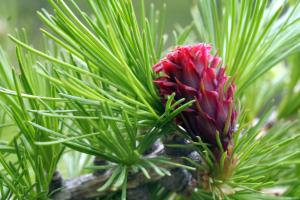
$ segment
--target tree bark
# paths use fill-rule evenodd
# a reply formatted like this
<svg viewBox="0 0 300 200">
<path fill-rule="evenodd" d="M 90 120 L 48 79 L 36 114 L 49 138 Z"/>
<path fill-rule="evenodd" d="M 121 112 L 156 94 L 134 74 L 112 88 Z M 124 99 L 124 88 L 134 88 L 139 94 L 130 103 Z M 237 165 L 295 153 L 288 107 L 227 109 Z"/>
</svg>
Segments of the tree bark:
<svg viewBox="0 0 300 200">
<path fill-rule="evenodd" d="M 159 175 L 153 170 L 148 170 L 151 179 L 147 179 L 142 172 L 137 173 L 129 175 L 128 179 L 127 188 L 127 200 L 150 200 L 150 194 L 148 190 L 147 184 L 155 182 L 155 183 L 160 184 L 166 189 L 170 191 L 188 195 L 190 192 L 195 186 L 195 181 L 198 177 L 193 177 L 195 173 L 192 173 L 188 170 L 172 166 L 162 166 L 169 170 L 172 176 L 167 176 L 163 177 Z M 52 196 L 52 200 L 83 200 L 94 199 L 98 197 L 102 197 L 107 195 L 112 192 L 117 192 L 110 190 L 102 192 L 98 192 L 97 189 L 101 187 L 112 174 L 112 170 L 107 170 L 100 173 L 98 172 L 83 175 L 72 179 L 66 180 L 62 182 L 62 187 L 56 190 Z M 163 153 L 167 156 L 174 157 L 175 160 L 183 163 L 183 159 L 177 158 L 184 155 L 168 155 L 167 150 L 166 152 L 164 146 L 160 141 L 152 152 L 144 156 L 149 157 L 154 157 Z M 96 159 L 96 164 L 100 161 Z M 187 152 L 183 153 L 186 154 Z"/>
</svg>

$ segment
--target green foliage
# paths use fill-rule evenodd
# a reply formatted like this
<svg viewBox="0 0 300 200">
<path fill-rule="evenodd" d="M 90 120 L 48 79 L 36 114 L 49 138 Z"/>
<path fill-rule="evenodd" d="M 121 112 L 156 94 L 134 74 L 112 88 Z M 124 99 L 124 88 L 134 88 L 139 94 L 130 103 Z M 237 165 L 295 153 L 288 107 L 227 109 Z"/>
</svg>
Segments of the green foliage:
<svg viewBox="0 0 300 200">
<path fill-rule="evenodd" d="M 229 199 L 276 199 L 271 195 L 261 193 L 264 189 L 277 188 L 281 188 L 287 197 L 278 197 L 278 199 L 296 199 L 297 195 L 291 194 L 291 192 L 299 192 L 298 188 L 298 172 L 300 159 L 299 138 L 299 126 L 297 121 L 289 122 L 278 121 L 272 128 L 268 127 L 268 120 L 273 109 L 269 109 L 255 125 L 237 132 L 235 142 L 234 155 L 236 155 L 237 164 L 236 164 L 233 176 L 226 180 L 213 178 L 209 181 L 210 193 L 202 190 L 196 191 L 192 198 L 209 199 L 216 199 L 220 198 Z M 204 153 L 210 151 L 206 149 L 202 155 L 205 161 L 205 165 L 198 166 L 198 171 L 208 172 L 207 168 L 211 167 L 212 160 L 210 155 Z"/>
<path fill-rule="evenodd" d="M 55 171 L 68 166 L 69 177 L 77 176 L 89 170 L 110 169 L 111 175 L 105 184 L 99 187 L 98 191 L 121 190 L 121 198 L 126 199 L 128 173 L 141 172 L 146 178 L 151 179 L 150 170 L 161 176 L 170 175 L 166 166 L 184 167 L 190 170 L 196 168 L 200 179 L 208 175 L 208 183 L 201 180 L 190 199 L 267 199 L 295 199 L 299 198 L 300 147 L 299 123 L 294 114 L 299 109 L 297 85 L 299 76 L 298 59 L 294 58 L 289 63 L 289 68 L 274 66 L 294 52 L 299 50 L 300 38 L 298 1 L 293 4 L 283 1 L 198 0 L 198 6 L 193 8 L 194 24 L 184 28 L 177 28 L 174 35 L 176 45 L 182 45 L 195 40 L 193 32 L 196 26 L 199 39 L 204 42 L 213 44 L 227 66 L 226 70 L 237 83 L 241 107 L 238 127 L 234 136 L 233 156 L 229 158 L 232 165 L 231 173 L 226 174 L 228 165 L 227 152 L 222 151 L 220 162 L 216 163 L 215 157 L 207 145 L 201 142 L 190 142 L 199 153 L 204 161 L 199 164 L 185 157 L 188 165 L 176 162 L 169 158 L 144 156 L 156 140 L 174 132 L 185 134 L 184 130 L 174 123 L 174 118 L 194 103 L 189 102 L 179 106 L 185 99 L 174 101 L 175 94 L 169 96 L 168 100 L 163 107 L 153 81 L 156 77 L 151 68 L 162 57 L 166 47 L 166 38 L 164 34 L 164 12 L 156 12 L 153 6 L 147 20 L 143 0 L 138 17 L 130 0 L 88 0 L 92 13 L 88 15 L 73 1 L 49 0 L 54 13 L 44 10 L 38 13 L 47 28 L 40 29 L 46 39 L 44 50 L 38 50 L 30 45 L 24 32 L 9 37 L 17 44 L 16 51 L 19 67 L 12 67 L 3 51 L 0 51 L 0 104 L 2 109 L 0 115 L 0 128 L 11 126 L 16 130 L 2 131 L 3 140 L 0 144 L 0 197 L 6 199 L 49 199 L 49 185 Z M 151 185 L 152 199 L 185 199 L 181 195 L 169 192 L 160 185 Z M 284 192 L 279 198 L 264 193 L 265 189 L 283 187 Z M 92 157 L 99 157 L 109 162 L 102 166 L 91 166 Z M 283 119 L 274 121 L 273 113 L 278 114 Z M 283 83 L 286 76 L 290 77 L 287 88 Z M 282 94 L 288 95 L 281 102 Z M 119 199 L 119 192 L 112 195 Z"/>
<path fill-rule="evenodd" d="M 99 190 L 105 190 L 110 187 L 123 188 L 123 199 L 125 196 L 127 175 L 129 168 L 135 171 L 140 170 L 150 179 L 146 168 L 152 168 L 161 175 L 170 174 L 167 170 L 159 167 L 155 163 L 168 163 L 172 165 L 178 165 L 162 158 L 150 159 L 143 158 L 142 154 L 162 135 L 175 130 L 177 128 L 169 123 L 180 112 L 191 105 L 191 101 L 179 107 L 176 106 L 183 100 L 174 103 L 174 95 L 170 97 L 165 109 L 163 109 L 153 83 L 152 65 L 160 58 L 164 42 L 163 33 L 159 24 L 151 24 L 147 20 L 142 22 L 142 28 L 139 27 L 133 11 L 133 7 L 130 1 L 111 2 L 107 1 L 101 2 L 89 1 L 94 12 L 95 22 L 78 8 L 74 1 L 71 5 L 79 16 L 78 19 L 65 2 L 61 1 L 56 2 L 50 1 L 55 11 L 54 17 L 45 11 L 39 14 L 41 18 L 53 33 L 43 30 L 44 35 L 50 39 L 46 47 L 47 54 L 28 46 L 26 41 L 10 37 L 21 47 L 25 47 L 25 52 L 16 48 L 23 77 L 24 95 L 20 89 L 16 88 L 17 92 L 6 89 L 2 93 L 17 96 L 22 106 L 23 113 L 26 117 L 26 124 L 16 121 L 21 131 L 29 126 L 32 130 L 25 133 L 29 140 L 40 149 L 56 148 L 62 145 L 80 152 L 100 157 L 114 163 L 107 167 L 113 171 L 111 178 Z M 43 57 L 44 61 L 32 63 L 30 59 L 36 56 Z M 35 132 L 42 135 L 42 140 L 34 139 Z M 153 22 L 161 15 L 158 14 L 151 16 Z M 31 114 L 42 121 L 30 120 Z M 160 30 L 161 34 L 157 36 L 156 32 Z M 84 23 L 80 22 L 79 18 L 84 20 Z M 29 106 L 22 101 L 28 101 Z M 52 88 L 49 93 L 47 88 Z M 36 82 L 42 83 L 36 86 Z M 56 43 L 53 47 L 52 42 Z M 9 96 L 5 98 L 13 98 Z M 47 122 L 51 122 L 48 126 Z"/>
<path fill-rule="evenodd" d="M 233 76 L 238 86 L 238 94 L 242 93 L 246 87 L 250 85 L 267 71 L 288 56 L 299 50 L 300 31 L 299 26 L 299 1 L 292 5 L 289 5 L 288 1 L 271 1 L 267 0 L 257 1 L 247 1 L 231 0 L 227 1 L 215 0 L 210 1 L 202 0 L 198 0 L 198 6 L 194 7 L 192 13 L 199 35 L 200 41 L 211 43 L 215 46 L 217 52 L 223 59 L 224 63 L 227 67 L 227 72 Z"/>
<path fill-rule="evenodd" d="M 31 198 L 46 198 L 48 194 L 48 186 L 51 180 L 57 164 L 63 151 L 64 147 L 60 145 L 56 145 L 44 147 L 36 145 L 36 142 L 47 141 L 49 137 L 29 124 L 30 123 L 38 123 L 53 130 L 61 130 L 61 123 L 56 119 L 48 119 L 42 116 L 38 116 L 29 110 L 43 109 L 55 106 L 56 94 L 51 88 L 48 82 L 42 77 L 38 77 L 34 75 L 32 66 L 34 66 L 33 56 L 22 51 L 21 49 L 17 48 L 17 54 L 19 65 L 19 69 L 13 69 L 9 67 L 9 63 L 6 59 L 2 59 L 1 70 L 3 74 L 1 93 L 10 95 L 1 95 L 1 107 L 8 115 L 18 129 L 13 142 L 7 144 L 7 149 L 14 148 L 15 152 L 4 152 L 1 164 L 6 168 L 2 178 L 6 179 L 4 188 L 8 188 L 12 194 L 8 194 L 14 198 L 18 198 L 24 196 L 31 195 Z M 17 165 L 12 165 L 12 161 L 8 161 L 3 157 L 14 158 Z M 15 180 L 20 184 L 20 191 L 14 185 Z M 48 98 L 39 98 L 39 93 L 48 96 Z M 26 40 L 23 34 L 19 34 L 21 39 Z M 43 101 L 52 100 L 53 102 L 48 104 Z M 25 179 L 21 182 L 18 182 L 19 179 Z M 7 177 L 5 176 L 7 172 L 10 172 Z M 27 181 L 27 186 L 22 183 Z M 33 173 L 33 177 L 28 176 Z M 25 96 L 29 98 L 22 98 Z M 28 193 L 30 189 L 32 192 Z"/>
</svg>

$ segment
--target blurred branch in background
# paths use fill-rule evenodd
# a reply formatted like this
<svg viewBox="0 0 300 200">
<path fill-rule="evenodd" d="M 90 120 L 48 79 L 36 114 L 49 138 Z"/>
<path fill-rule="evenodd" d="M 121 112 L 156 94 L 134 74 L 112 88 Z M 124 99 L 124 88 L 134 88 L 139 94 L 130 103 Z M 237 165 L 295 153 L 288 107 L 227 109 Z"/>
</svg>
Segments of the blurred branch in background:
<svg viewBox="0 0 300 200">
<path fill-rule="evenodd" d="M 285 87 L 286 85 L 283 95 L 283 100 L 280 106 L 279 111 L 279 118 L 286 118 L 290 117 L 294 115 L 298 112 L 300 105 L 300 81 L 299 83 L 300 77 L 300 54 L 298 53 L 289 58 L 286 63 L 286 68 L 290 68 L 286 77 L 288 77 L 285 81 Z"/>
</svg>

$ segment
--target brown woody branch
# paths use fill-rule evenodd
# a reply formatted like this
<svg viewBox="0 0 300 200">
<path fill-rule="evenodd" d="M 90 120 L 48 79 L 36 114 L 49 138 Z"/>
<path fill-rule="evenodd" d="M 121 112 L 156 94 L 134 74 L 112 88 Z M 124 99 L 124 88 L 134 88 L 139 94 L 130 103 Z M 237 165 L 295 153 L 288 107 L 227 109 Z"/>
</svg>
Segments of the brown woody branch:
<svg viewBox="0 0 300 200">
<path fill-rule="evenodd" d="M 161 184 L 168 190 L 175 192 L 181 193 L 186 195 L 190 193 L 189 192 L 195 185 L 195 178 L 190 172 L 185 169 L 168 166 L 163 166 L 171 172 L 171 176 L 167 176 L 163 177 L 158 175 L 155 171 L 151 170 L 148 171 L 152 179 L 147 179 L 142 172 L 130 175 L 128 179 L 127 188 L 128 190 L 127 195 L 128 199 L 132 199 L 147 200 L 150 198 L 147 194 L 147 184 L 155 182 Z M 62 187 L 56 191 L 52 197 L 52 199 L 57 200 L 77 200 L 94 199 L 98 197 L 102 197 L 107 195 L 112 192 L 117 192 L 112 190 L 103 192 L 96 191 L 107 181 L 111 174 L 111 170 L 108 170 L 101 173 L 93 173 L 87 174 L 68 180 L 62 182 Z M 145 157 L 154 157 L 163 153 L 169 155 L 169 151 L 165 149 L 163 144 L 160 142 L 152 152 Z M 177 155 L 172 157 L 178 161 L 178 157 L 180 157 L 183 155 Z M 142 193 L 142 195 L 138 195 L 138 193 Z"/>
</svg>

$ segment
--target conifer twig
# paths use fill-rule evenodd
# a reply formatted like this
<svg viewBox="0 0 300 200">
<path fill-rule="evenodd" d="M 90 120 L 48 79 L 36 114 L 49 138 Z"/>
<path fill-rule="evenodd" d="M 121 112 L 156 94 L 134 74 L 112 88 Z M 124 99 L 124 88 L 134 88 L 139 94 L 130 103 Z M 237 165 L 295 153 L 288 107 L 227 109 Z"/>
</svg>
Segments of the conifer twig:
<svg viewBox="0 0 300 200">
<path fill-rule="evenodd" d="M 106 196 L 112 192 L 117 192 L 113 189 L 105 191 L 97 191 L 107 180 L 111 176 L 112 172 L 110 169 L 102 173 L 90 173 L 71 179 L 63 181 L 63 187 L 55 192 L 53 196 L 53 200 L 74 200 L 91 199 Z M 167 190 L 171 190 L 175 192 L 179 192 L 187 196 L 193 187 L 195 187 L 195 181 L 193 176 L 188 170 L 179 168 L 178 167 L 166 165 L 164 168 L 170 171 L 171 176 L 167 176 L 163 177 L 159 175 L 153 170 L 148 170 L 151 179 L 147 179 L 142 172 L 134 174 L 129 175 L 127 186 L 127 189 L 133 193 L 138 193 L 140 188 L 144 190 L 147 186 L 147 184 L 155 182 L 164 185 Z M 159 143 L 154 151 L 146 156 L 152 158 L 156 157 L 164 152 L 164 146 L 160 141 Z M 173 158 L 177 161 L 181 158 Z M 181 187 L 180 191 L 177 189 Z"/>
</svg>

